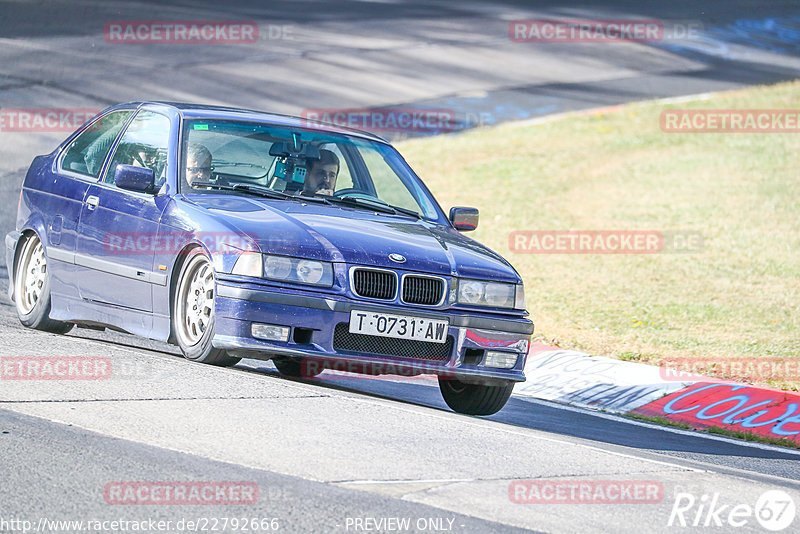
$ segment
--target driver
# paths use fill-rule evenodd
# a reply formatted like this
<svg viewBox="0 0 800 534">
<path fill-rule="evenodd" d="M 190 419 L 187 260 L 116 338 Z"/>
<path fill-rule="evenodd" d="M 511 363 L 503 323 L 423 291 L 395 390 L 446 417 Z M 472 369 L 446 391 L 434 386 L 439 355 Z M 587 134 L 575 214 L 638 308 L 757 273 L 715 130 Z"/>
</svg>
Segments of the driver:
<svg viewBox="0 0 800 534">
<path fill-rule="evenodd" d="M 186 163 L 186 181 L 193 187 L 193 182 L 206 182 L 210 180 L 213 169 L 212 164 L 212 155 L 206 146 L 199 144 L 189 144 Z"/>
<path fill-rule="evenodd" d="M 304 183 L 302 194 L 307 195 L 321 194 L 326 195 L 333 195 L 340 166 L 339 159 L 335 153 L 326 149 L 320 149 L 320 158 L 312 160 L 308 168 Z"/>
</svg>

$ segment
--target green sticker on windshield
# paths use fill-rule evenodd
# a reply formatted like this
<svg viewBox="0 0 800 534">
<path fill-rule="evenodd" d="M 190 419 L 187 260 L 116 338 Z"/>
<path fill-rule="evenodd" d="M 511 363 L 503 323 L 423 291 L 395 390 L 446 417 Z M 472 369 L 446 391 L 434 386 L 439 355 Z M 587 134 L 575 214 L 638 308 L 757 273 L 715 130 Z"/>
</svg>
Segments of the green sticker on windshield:
<svg viewBox="0 0 800 534">
<path fill-rule="evenodd" d="M 209 129 L 208 124 L 194 124 L 193 127 L 194 130 L 207 130 Z"/>
</svg>

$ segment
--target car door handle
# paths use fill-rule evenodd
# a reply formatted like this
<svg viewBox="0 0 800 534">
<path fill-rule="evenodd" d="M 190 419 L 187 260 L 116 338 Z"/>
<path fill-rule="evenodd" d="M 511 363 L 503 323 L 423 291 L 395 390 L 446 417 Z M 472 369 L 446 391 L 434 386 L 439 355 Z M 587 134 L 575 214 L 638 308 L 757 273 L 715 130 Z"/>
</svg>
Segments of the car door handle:
<svg viewBox="0 0 800 534">
<path fill-rule="evenodd" d="M 99 204 L 99 197 L 95 196 L 89 196 L 86 200 L 86 204 L 92 209 L 96 208 Z"/>
</svg>

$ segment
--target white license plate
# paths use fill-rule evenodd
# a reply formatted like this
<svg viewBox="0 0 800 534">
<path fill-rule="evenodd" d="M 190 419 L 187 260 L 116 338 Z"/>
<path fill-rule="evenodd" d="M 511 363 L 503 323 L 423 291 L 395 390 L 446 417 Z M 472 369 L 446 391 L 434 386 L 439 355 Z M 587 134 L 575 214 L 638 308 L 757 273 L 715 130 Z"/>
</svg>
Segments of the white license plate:
<svg viewBox="0 0 800 534">
<path fill-rule="evenodd" d="M 349 332 L 353 333 L 438 343 L 446 342 L 449 321 L 371 312 L 367 311 L 352 310 L 350 315 Z"/>
</svg>

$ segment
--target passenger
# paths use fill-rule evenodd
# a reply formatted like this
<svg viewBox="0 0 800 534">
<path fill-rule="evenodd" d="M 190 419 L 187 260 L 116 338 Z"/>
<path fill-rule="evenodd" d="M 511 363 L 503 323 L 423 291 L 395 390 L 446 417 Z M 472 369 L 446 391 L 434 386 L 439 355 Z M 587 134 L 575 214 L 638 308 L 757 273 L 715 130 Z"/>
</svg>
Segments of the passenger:
<svg viewBox="0 0 800 534">
<path fill-rule="evenodd" d="M 131 163 L 133 165 L 141 167 L 149 168 L 156 171 L 158 166 L 158 151 L 147 147 L 143 145 L 140 145 L 135 148 Z"/>
<path fill-rule="evenodd" d="M 304 183 L 302 194 L 307 195 L 321 194 L 326 195 L 333 195 L 340 166 L 339 159 L 334 152 L 326 149 L 320 149 L 320 159 L 312 160 L 308 168 Z"/>
<path fill-rule="evenodd" d="M 204 145 L 198 144 L 189 144 L 186 162 L 186 180 L 192 187 L 194 182 L 205 182 L 210 180 L 213 169 L 212 164 L 212 154 Z"/>
</svg>

